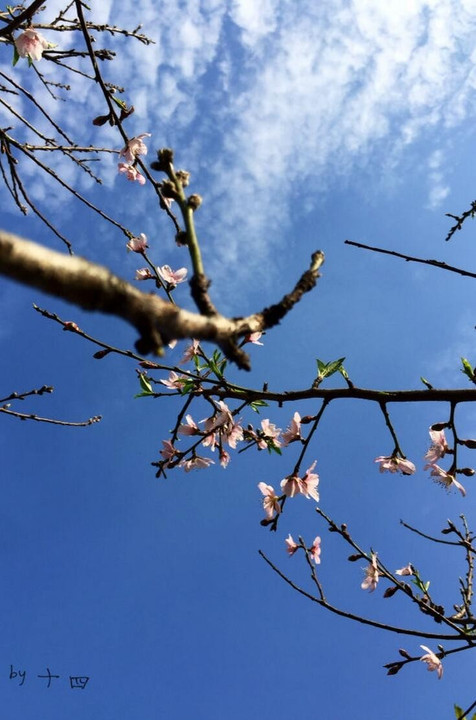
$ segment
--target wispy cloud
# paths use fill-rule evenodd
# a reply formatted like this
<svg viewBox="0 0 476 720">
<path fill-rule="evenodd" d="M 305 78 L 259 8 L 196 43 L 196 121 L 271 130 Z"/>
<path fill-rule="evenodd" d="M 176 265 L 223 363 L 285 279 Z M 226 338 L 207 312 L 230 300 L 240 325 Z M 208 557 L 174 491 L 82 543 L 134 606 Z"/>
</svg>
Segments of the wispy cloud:
<svg viewBox="0 0 476 720">
<path fill-rule="evenodd" d="M 251 0 L 185 0 L 179 4 L 161 0 L 139 0 L 135 3 L 111 1 L 100 6 L 101 19 L 132 28 L 140 22 L 157 43 L 149 48 L 135 41 L 118 41 L 117 61 L 103 68 L 108 80 L 124 85 L 137 111 L 128 122 L 129 133 L 152 132 L 151 148 L 173 144 L 182 163 L 199 171 L 206 202 L 202 217 L 214 219 L 207 236 L 215 240 L 212 260 L 216 264 L 246 256 L 248 268 L 269 258 L 268 237 L 289 226 L 290 212 L 299 194 L 309 209 L 314 194 L 348 178 L 355 168 L 377 166 L 391 171 L 423 136 L 426 140 L 430 207 L 439 203 L 449 192 L 441 158 L 442 136 L 468 117 L 475 105 L 476 0 L 417 0 L 396 2 L 337 0 L 332 3 L 297 3 L 292 0 L 264 0 L 259 5 Z M 120 146 L 109 128 L 92 129 L 88 119 L 101 109 L 93 99 L 86 119 L 78 112 L 64 117 L 66 124 L 76 131 L 87 124 L 87 136 Z M 434 150 L 430 144 L 436 130 L 441 137 Z"/>
<path fill-rule="evenodd" d="M 207 203 L 213 203 L 215 237 L 226 236 L 226 243 L 216 243 L 213 252 L 217 265 L 246 255 L 248 262 L 257 264 L 267 258 L 269 250 L 265 239 L 287 224 L 298 186 L 307 197 L 332 185 L 338 177 L 346 179 L 354 168 L 385 162 L 387 168 L 398 166 L 399 158 L 420 139 L 462 123 L 474 106 L 476 27 L 475 1 L 419 0 L 412 2 L 333 2 L 332 6 L 300 3 L 298 13 L 292 0 L 269 0 L 259 5 L 248 1 L 184 3 L 180 10 L 172 5 L 141 0 L 146 30 L 156 29 L 158 45 L 147 60 L 148 51 L 135 47 L 135 90 L 141 97 L 140 109 L 168 143 L 173 143 L 188 163 L 200 168 L 207 183 Z M 432 152 L 428 161 L 429 205 L 434 206 L 449 193 L 438 153 Z M 157 93 L 151 92 L 152 77 Z"/>
</svg>

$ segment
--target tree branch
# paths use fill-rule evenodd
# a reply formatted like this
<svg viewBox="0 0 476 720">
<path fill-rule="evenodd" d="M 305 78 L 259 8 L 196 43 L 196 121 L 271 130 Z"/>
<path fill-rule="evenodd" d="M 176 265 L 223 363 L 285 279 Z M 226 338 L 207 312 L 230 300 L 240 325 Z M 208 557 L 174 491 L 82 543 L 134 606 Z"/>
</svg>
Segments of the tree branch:
<svg viewBox="0 0 476 720">
<path fill-rule="evenodd" d="M 314 253 L 310 269 L 303 274 L 293 291 L 284 297 L 281 302 L 274 306 L 271 315 L 267 309 L 244 318 L 231 319 L 219 314 L 207 317 L 179 308 L 155 295 L 142 292 L 112 273 L 106 268 L 79 257 L 65 255 L 14 235 L 0 230 L 0 273 L 20 282 L 61 298 L 90 311 L 97 311 L 121 317 L 135 327 L 140 335 L 135 348 L 142 354 L 154 353 L 163 354 L 163 345 L 173 339 L 194 338 L 215 341 L 241 369 L 250 369 L 248 354 L 232 344 L 235 339 L 248 334 L 265 330 L 278 322 L 315 284 L 319 275 L 318 270 L 325 259 L 322 253 Z"/>
</svg>

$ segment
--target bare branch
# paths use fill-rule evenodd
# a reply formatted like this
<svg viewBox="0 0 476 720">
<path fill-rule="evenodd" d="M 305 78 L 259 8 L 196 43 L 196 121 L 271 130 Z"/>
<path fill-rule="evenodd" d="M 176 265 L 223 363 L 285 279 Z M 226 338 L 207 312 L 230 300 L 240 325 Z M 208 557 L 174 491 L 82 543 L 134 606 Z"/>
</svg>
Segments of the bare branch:
<svg viewBox="0 0 476 720">
<path fill-rule="evenodd" d="M 429 265 L 462 275 L 466 277 L 476 278 L 476 273 L 468 271 L 449 265 L 445 262 L 436 260 L 419 258 L 392 251 L 363 244 L 348 240 L 345 240 L 345 244 L 364 249 L 401 258 L 409 262 L 414 262 Z"/>
</svg>

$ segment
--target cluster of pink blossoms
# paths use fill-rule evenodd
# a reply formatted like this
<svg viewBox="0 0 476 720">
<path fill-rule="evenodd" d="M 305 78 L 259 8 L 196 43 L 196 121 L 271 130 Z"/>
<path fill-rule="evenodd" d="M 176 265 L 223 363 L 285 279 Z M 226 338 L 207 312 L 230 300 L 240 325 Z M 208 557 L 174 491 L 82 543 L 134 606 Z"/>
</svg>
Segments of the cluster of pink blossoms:
<svg viewBox="0 0 476 720">
<path fill-rule="evenodd" d="M 222 467 L 226 468 L 230 460 L 230 453 L 225 449 L 225 445 L 236 450 L 237 443 L 243 440 L 243 429 L 241 425 L 241 421 L 235 422 L 233 415 L 224 401 L 217 401 L 216 406 L 216 412 L 211 416 L 202 420 L 197 424 L 190 413 L 186 415 L 185 422 L 180 424 L 177 433 L 186 436 L 202 436 L 201 444 L 205 447 L 209 447 L 213 453 L 217 447 L 219 451 L 219 460 Z M 200 457 L 194 453 L 189 460 L 182 459 L 177 465 L 187 470 L 205 468 L 214 463 L 211 459 Z M 169 467 L 181 454 L 174 446 L 171 441 L 162 441 L 164 446 L 160 453 L 164 461 L 163 467 Z M 179 376 L 172 371 L 167 380 L 160 380 L 167 387 L 180 389 L 186 380 L 185 376 Z M 192 355 L 198 353 L 199 346 L 197 340 L 192 345 L 185 353 Z"/>
<path fill-rule="evenodd" d="M 263 419 L 261 422 L 261 429 L 256 432 L 250 425 L 246 431 L 246 438 L 255 442 L 259 450 L 273 448 L 278 449 L 282 446 L 279 437 L 282 429 L 277 428 L 275 424 L 271 423 L 269 419 Z"/>
<path fill-rule="evenodd" d="M 437 483 L 449 490 L 453 486 L 460 491 L 464 497 L 466 494 L 465 488 L 458 482 L 453 474 L 444 470 L 436 463 L 440 459 L 450 450 L 446 439 L 444 429 L 436 430 L 430 427 L 429 432 L 432 443 L 428 451 L 425 456 L 427 463 L 423 469 L 431 469 L 430 476 L 434 478 Z"/>
<path fill-rule="evenodd" d="M 203 430 L 201 430 L 190 414 L 186 414 L 185 422 L 180 425 L 178 429 L 178 433 L 186 436 L 197 435 L 203 436 L 202 445 L 210 448 L 213 452 L 218 446 L 221 466 L 226 467 L 230 460 L 230 456 L 224 447 L 225 444 L 235 450 L 237 443 L 243 440 L 243 429 L 240 421 L 235 422 L 232 414 L 227 405 L 222 401 L 218 401 L 217 406 L 217 412 L 213 415 L 199 422 L 204 425 Z"/>
<path fill-rule="evenodd" d="M 266 517 L 266 521 L 272 521 L 276 515 L 281 514 L 281 502 L 284 497 L 293 497 L 298 494 L 304 495 L 307 499 L 311 498 L 319 503 L 319 495 L 317 488 L 319 482 L 319 478 L 318 474 L 313 472 L 316 462 L 315 460 L 301 479 L 296 475 L 291 475 L 283 479 L 280 484 L 282 491 L 282 495 L 278 496 L 272 486 L 262 482 L 258 483 L 258 487 L 263 496 L 263 507 Z"/>
<path fill-rule="evenodd" d="M 306 549 L 311 558 L 316 564 L 320 564 L 321 546 L 321 539 L 318 535 L 314 540 L 312 546 Z M 287 553 L 291 556 L 301 547 L 305 549 L 304 545 L 295 542 L 290 533 L 285 540 Z"/>
<path fill-rule="evenodd" d="M 14 44 L 19 56 L 23 58 L 27 57 L 31 61 L 39 61 L 42 57 L 43 51 L 49 48 L 55 47 L 56 46 L 50 43 L 36 30 L 32 27 L 29 27 L 15 39 Z"/>
<path fill-rule="evenodd" d="M 455 487 L 464 497 L 466 494 L 465 488 L 456 479 L 454 474 L 441 468 L 436 462 L 451 451 L 446 440 L 444 429 L 433 429 L 432 425 L 429 430 L 431 445 L 425 456 L 427 463 L 424 467 L 424 470 L 431 469 L 430 476 L 439 484 L 448 489 Z M 416 469 L 415 465 L 408 459 L 394 455 L 388 456 L 379 456 L 374 461 L 380 464 L 380 472 L 400 472 L 405 475 L 410 475 L 415 473 Z M 471 474 L 474 472 L 468 469 L 467 474 Z"/>
<path fill-rule="evenodd" d="M 124 148 L 120 151 L 119 156 L 124 160 L 118 163 L 118 172 L 124 174 L 128 180 L 137 182 L 141 185 L 145 184 L 146 180 L 145 178 L 136 167 L 136 160 L 138 156 L 147 154 L 147 148 L 143 141 L 143 137 L 150 137 L 151 133 L 143 133 L 129 140 Z"/>
</svg>

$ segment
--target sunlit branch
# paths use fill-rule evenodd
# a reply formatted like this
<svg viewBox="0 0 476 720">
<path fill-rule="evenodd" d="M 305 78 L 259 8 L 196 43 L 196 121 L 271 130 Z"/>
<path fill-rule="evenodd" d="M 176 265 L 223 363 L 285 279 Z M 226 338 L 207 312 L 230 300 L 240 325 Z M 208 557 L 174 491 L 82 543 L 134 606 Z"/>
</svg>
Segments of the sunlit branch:
<svg viewBox="0 0 476 720">
<path fill-rule="evenodd" d="M 98 422 L 101 420 L 101 416 L 94 416 L 86 421 L 78 422 L 66 421 L 43 417 L 30 413 L 26 414 L 11 410 L 7 407 L 0 407 L 0 412 L 17 418 L 23 421 L 30 420 L 45 423 L 64 426 L 77 427 L 84 427 L 89 426 Z"/>
<path fill-rule="evenodd" d="M 269 315 L 267 310 L 242 318 L 230 319 L 220 315 L 204 317 L 179 308 L 154 295 L 141 292 L 103 267 L 83 259 L 63 255 L 15 235 L 0 231 L 0 273 L 73 303 L 88 310 L 94 310 L 121 317 L 136 327 L 141 336 L 136 346 L 140 353 L 161 353 L 164 342 L 187 337 L 211 340 L 225 346 L 229 340 L 268 328 L 266 321 Z M 241 348 L 231 358 L 242 368 L 249 369 L 249 357 Z M 302 294 L 299 288 L 302 277 L 292 294 L 296 303 Z M 318 274 L 313 257 L 314 284 Z M 283 310 L 283 314 L 293 306 L 288 303 Z M 312 272 L 306 271 L 303 277 Z"/>
<path fill-rule="evenodd" d="M 53 387 L 44 385 L 41 388 L 35 389 L 21 393 L 13 392 L 8 396 L 4 398 L 0 398 L 0 403 L 8 402 L 14 400 L 22 400 L 29 396 L 38 395 L 42 395 L 46 393 L 52 393 L 54 389 Z"/>
</svg>

